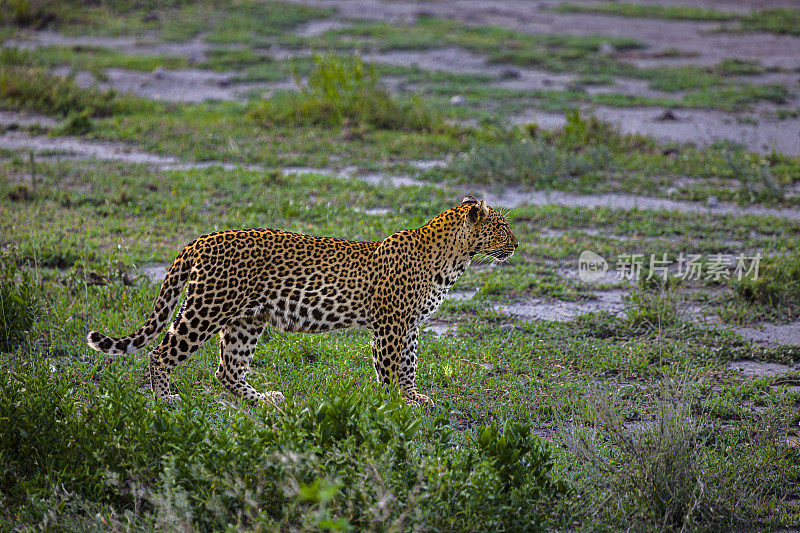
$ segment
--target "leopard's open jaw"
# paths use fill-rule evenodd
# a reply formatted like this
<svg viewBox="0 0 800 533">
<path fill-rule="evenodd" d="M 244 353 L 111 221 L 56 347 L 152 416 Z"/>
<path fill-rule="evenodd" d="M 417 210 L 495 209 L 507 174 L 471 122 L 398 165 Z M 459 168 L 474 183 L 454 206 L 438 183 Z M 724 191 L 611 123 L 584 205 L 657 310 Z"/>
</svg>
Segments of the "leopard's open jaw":
<svg viewBox="0 0 800 533">
<path fill-rule="evenodd" d="M 447 292 L 470 263 L 472 256 L 478 252 L 504 262 L 513 254 L 519 244 L 503 216 L 470 195 L 461 204 L 441 213 L 421 228 L 399 231 L 379 242 L 357 242 L 327 237 L 317 237 L 270 229 L 226 230 L 199 237 L 180 251 L 160 289 L 153 311 L 139 331 L 117 339 L 92 330 L 86 337 L 91 348 L 110 354 L 128 353 L 151 343 L 170 321 L 185 285 L 186 298 L 158 346 L 148 356 L 152 392 L 159 398 L 171 398 L 169 377 L 172 370 L 218 332 L 221 358 L 215 376 L 235 395 L 250 401 L 280 401 L 284 396 L 278 391 L 257 392 L 245 379 L 258 340 L 268 325 L 284 331 L 321 332 L 353 327 L 367 327 L 373 331 L 372 354 L 377 379 L 385 384 L 397 383 L 409 403 L 432 403 L 415 386 L 419 326 L 438 308 Z"/>
</svg>

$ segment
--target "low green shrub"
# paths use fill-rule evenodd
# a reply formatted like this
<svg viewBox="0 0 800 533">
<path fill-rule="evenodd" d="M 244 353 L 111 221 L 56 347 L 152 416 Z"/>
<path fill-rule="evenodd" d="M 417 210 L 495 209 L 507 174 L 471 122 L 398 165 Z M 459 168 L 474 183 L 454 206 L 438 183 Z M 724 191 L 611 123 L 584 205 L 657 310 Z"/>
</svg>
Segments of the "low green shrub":
<svg viewBox="0 0 800 533">
<path fill-rule="evenodd" d="M 762 475 L 752 463 L 742 462 L 725 478 L 708 466 L 715 463 L 719 452 L 714 439 L 724 440 L 726 433 L 714 430 L 701 413 L 696 394 L 685 381 L 676 380 L 663 383 L 658 389 L 647 393 L 657 408 L 648 420 L 626 422 L 619 405 L 619 394 L 596 391 L 588 395 L 588 409 L 594 420 L 594 429 L 565 429 L 568 447 L 586 463 L 591 465 L 589 484 L 605 494 L 596 500 L 603 503 L 592 512 L 606 515 L 621 525 L 640 531 L 726 530 L 743 525 L 741 509 L 757 508 L 769 499 L 769 488 L 759 484 L 771 474 Z M 609 453 L 609 447 L 613 447 L 614 453 Z"/>
<path fill-rule="evenodd" d="M 344 59 L 333 56 L 315 56 L 307 86 L 301 86 L 299 93 L 282 93 L 258 105 L 249 112 L 249 116 L 258 123 L 268 126 L 275 125 L 316 125 L 332 127 L 348 124 L 368 126 L 379 129 L 409 131 L 434 131 L 442 129 L 444 124 L 431 110 L 418 99 L 401 103 L 378 86 L 378 79 L 373 66 L 364 64 L 359 57 Z"/>
<path fill-rule="evenodd" d="M 674 291 L 663 289 L 636 288 L 627 297 L 627 319 L 632 327 L 659 330 L 675 325 L 679 322 L 677 295 Z"/>
<path fill-rule="evenodd" d="M 554 477 L 552 451 L 522 423 L 485 426 L 465 442 L 457 445 L 445 417 L 424 424 L 418 413 L 377 387 L 355 392 L 341 388 L 326 391 L 318 405 L 287 405 L 281 413 L 265 407 L 255 412 L 233 408 L 220 413 L 218 406 L 188 394 L 175 408 L 140 393 L 131 381 L 109 368 L 95 386 L 74 388 L 70 381 L 53 372 L 45 359 L 14 368 L 13 378 L 4 367 L 0 381 L 0 463 L 0 494 L 6 509 L 14 509 L 38 524 L 42 506 L 36 503 L 66 493 L 88 508 L 110 504 L 119 517 L 134 514 L 145 523 L 167 528 L 188 527 L 199 529 L 347 529 L 368 530 L 389 528 L 465 530 L 540 530 L 569 488 Z"/>
</svg>

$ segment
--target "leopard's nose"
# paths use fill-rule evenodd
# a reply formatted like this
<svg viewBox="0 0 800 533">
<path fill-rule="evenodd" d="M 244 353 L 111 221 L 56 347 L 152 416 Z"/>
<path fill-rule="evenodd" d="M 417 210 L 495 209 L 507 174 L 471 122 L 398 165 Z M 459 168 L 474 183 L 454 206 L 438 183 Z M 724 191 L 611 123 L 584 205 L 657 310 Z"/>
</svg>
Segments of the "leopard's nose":
<svg viewBox="0 0 800 533">
<path fill-rule="evenodd" d="M 519 243 L 517 239 L 514 235 L 511 235 L 512 243 L 515 251 L 519 244 Z"/>
</svg>

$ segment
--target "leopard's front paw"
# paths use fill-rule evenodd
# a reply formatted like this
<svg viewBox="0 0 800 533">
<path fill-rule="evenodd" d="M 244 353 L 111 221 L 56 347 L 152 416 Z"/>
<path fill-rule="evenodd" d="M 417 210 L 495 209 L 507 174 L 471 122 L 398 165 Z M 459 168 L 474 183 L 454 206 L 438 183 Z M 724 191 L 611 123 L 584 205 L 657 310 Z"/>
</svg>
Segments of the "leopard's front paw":
<svg viewBox="0 0 800 533">
<path fill-rule="evenodd" d="M 173 404 L 179 401 L 181 397 L 177 394 L 163 394 L 165 395 L 156 396 L 157 399 L 168 403 Z"/>
<path fill-rule="evenodd" d="M 263 395 L 262 400 L 276 406 L 285 403 L 285 397 L 282 392 L 276 391 L 268 391 Z"/>
<path fill-rule="evenodd" d="M 433 408 L 435 404 L 429 397 L 423 394 L 413 391 L 413 392 L 404 396 L 406 403 L 412 406 L 416 407 L 420 407 Z"/>
</svg>

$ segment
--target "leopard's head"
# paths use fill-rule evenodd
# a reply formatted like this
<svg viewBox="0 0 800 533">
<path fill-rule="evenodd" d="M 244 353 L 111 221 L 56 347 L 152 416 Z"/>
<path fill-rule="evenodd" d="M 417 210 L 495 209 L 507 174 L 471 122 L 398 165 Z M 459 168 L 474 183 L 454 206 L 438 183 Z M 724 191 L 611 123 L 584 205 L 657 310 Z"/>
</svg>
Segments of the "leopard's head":
<svg viewBox="0 0 800 533">
<path fill-rule="evenodd" d="M 518 246 L 518 240 L 511 231 L 506 219 L 497 211 L 487 206 L 484 201 L 479 201 L 473 196 L 468 196 L 463 199 L 460 207 L 464 217 L 464 223 L 468 233 L 470 255 L 483 254 L 490 256 L 498 260 L 503 261 L 511 257 Z"/>
</svg>

